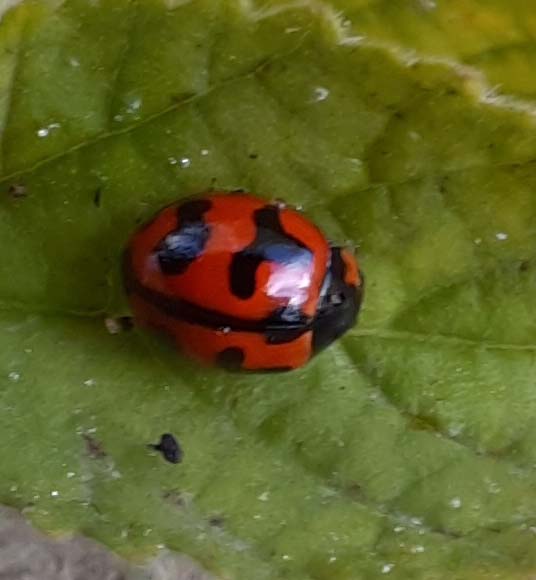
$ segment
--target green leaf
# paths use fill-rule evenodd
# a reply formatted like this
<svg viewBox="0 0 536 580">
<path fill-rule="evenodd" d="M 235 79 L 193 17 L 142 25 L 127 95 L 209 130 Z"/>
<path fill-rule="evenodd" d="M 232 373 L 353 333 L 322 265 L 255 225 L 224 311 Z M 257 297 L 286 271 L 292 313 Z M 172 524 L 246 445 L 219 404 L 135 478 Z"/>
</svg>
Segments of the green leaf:
<svg viewBox="0 0 536 580">
<path fill-rule="evenodd" d="M 49 531 L 80 530 L 137 559 L 162 545 L 190 554 L 223 578 L 349 580 L 385 577 L 441 579 L 527 578 L 536 568 L 536 444 L 534 387 L 536 248 L 536 134 L 531 103 L 490 97 L 489 86 L 479 72 L 441 59 L 415 58 L 379 38 L 362 40 L 329 5 L 301 3 L 261 5 L 235 0 L 137 0 L 25 1 L 3 15 L 0 25 L 0 245 L 0 317 L 1 501 L 20 507 L 38 524 Z M 126 312 L 119 274 L 119 256 L 131 231 L 163 204 L 202 190 L 241 188 L 300 204 L 332 237 L 357 243 L 367 282 L 361 325 L 304 369 L 280 376 L 231 375 L 199 368 L 177 356 L 168 345 L 139 332 L 108 334 L 103 318 Z M 174 432 L 184 449 L 184 463 L 172 467 L 146 448 L 164 432 Z M 486 50 L 501 43 L 498 27 L 490 28 Z M 355 10 L 376 11 L 380 3 L 360 1 Z M 444 33 L 451 45 L 462 49 L 453 27 Z M 388 34 L 390 11 L 375 22 Z"/>
<path fill-rule="evenodd" d="M 354 34 L 385 43 L 399 50 L 413 52 L 441 60 L 449 60 L 452 64 L 461 63 L 474 67 L 485 73 L 494 92 L 532 99 L 536 98 L 536 81 L 532 72 L 536 64 L 536 20 L 533 6 L 524 0 L 452 0 L 445 2 L 434 0 L 332 0 L 331 4 L 344 12 L 346 25 L 352 28 Z"/>
</svg>

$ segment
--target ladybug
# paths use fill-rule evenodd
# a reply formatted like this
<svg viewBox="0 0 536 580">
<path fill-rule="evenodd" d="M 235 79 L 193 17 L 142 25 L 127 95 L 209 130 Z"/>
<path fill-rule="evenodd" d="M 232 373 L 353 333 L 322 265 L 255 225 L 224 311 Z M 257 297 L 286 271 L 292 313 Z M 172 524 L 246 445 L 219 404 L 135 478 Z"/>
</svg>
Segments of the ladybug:
<svg viewBox="0 0 536 580">
<path fill-rule="evenodd" d="M 135 320 L 139 325 L 156 329 L 170 335 L 181 351 L 206 363 L 220 365 L 234 370 L 267 371 L 289 370 L 302 366 L 316 353 L 329 345 L 355 324 L 362 299 L 363 280 L 354 256 L 345 248 L 330 244 L 318 227 L 299 212 L 280 203 L 270 203 L 249 193 L 213 193 L 180 201 L 166 207 L 133 234 L 124 253 L 124 282 Z"/>
</svg>

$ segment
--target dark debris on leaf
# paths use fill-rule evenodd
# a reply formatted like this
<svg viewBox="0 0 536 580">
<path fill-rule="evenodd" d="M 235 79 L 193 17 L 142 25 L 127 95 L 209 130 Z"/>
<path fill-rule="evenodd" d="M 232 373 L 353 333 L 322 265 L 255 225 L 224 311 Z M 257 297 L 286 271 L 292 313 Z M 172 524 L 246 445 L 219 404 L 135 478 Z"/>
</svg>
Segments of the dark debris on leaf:
<svg viewBox="0 0 536 580">
<path fill-rule="evenodd" d="M 223 527 L 225 521 L 223 516 L 219 515 L 214 515 L 210 517 L 208 521 L 211 526 L 221 528 Z"/>
<path fill-rule="evenodd" d="M 86 433 L 82 434 L 86 444 L 86 450 L 89 456 L 94 459 L 100 459 L 106 456 L 102 443 L 90 435 Z"/>
<path fill-rule="evenodd" d="M 93 204 L 94 202 L 95 207 L 100 208 L 101 204 L 102 193 L 102 189 L 100 187 L 95 190 L 95 191 L 93 199 Z"/>
<path fill-rule="evenodd" d="M 8 192 L 8 194 L 11 198 L 16 199 L 21 199 L 27 197 L 28 194 L 27 189 L 25 185 L 18 183 L 20 184 L 13 184 L 9 187 Z"/>
<path fill-rule="evenodd" d="M 176 438 L 172 434 L 166 433 L 161 436 L 160 442 L 157 444 L 150 444 L 148 448 L 161 452 L 166 461 L 176 464 L 181 463 L 183 456 L 183 452 Z"/>
<path fill-rule="evenodd" d="M 173 506 L 177 508 L 183 508 L 187 506 L 187 500 L 183 494 L 179 491 L 174 490 L 170 490 L 163 493 L 162 498 L 167 502 Z"/>
<path fill-rule="evenodd" d="M 134 325 L 133 318 L 130 316 L 122 316 L 120 317 L 107 317 L 104 322 L 106 328 L 110 334 L 117 334 L 129 331 L 133 329 Z"/>
</svg>

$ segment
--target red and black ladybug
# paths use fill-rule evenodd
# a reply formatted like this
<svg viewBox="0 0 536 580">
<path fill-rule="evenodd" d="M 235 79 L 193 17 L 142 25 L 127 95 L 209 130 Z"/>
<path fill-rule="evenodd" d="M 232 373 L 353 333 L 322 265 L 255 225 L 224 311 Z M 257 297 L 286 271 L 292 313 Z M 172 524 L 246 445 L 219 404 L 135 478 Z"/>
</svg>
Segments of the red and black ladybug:
<svg viewBox="0 0 536 580">
<path fill-rule="evenodd" d="M 124 256 L 125 283 L 135 320 L 141 325 L 158 329 L 172 336 L 180 350 L 207 363 L 234 369 L 257 370 L 290 370 L 305 364 L 315 353 L 327 346 L 353 326 L 356 321 L 362 297 L 362 280 L 356 260 L 347 249 L 331 245 L 315 225 L 296 210 L 243 193 L 211 193 L 204 196 L 181 201 L 166 207 L 132 236 Z"/>
</svg>

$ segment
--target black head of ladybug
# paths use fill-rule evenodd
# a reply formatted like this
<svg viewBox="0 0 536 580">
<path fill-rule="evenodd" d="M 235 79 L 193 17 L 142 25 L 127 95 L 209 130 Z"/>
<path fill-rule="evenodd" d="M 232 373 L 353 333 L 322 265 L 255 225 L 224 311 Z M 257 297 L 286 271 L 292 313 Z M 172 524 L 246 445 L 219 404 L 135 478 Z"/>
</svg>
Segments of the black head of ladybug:
<svg viewBox="0 0 536 580">
<path fill-rule="evenodd" d="M 325 348 L 344 334 L 355 325 L 361 304 L 363 293 L 363 276 L 356 268 L 355 272 L 349 271 L 355 263 L 346 249 L 332 246 L 329 267 L 327 271 L 321 291 L 320 298 L 316 314 L 312 324 L 313 336 L 313 349 L 315 353 Z"/>
</svg>

